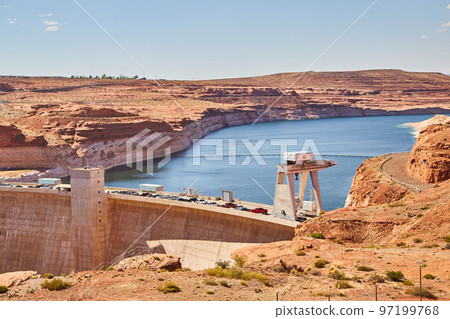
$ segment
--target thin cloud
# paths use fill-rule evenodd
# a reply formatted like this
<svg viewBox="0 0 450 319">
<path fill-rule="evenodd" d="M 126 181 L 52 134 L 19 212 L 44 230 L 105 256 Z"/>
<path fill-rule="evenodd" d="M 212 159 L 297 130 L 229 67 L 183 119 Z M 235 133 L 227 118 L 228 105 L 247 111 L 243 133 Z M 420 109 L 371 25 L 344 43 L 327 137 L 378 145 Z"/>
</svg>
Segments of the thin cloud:
<svg viewBox="0 0 450 319">
<path fill-rule="evenodd" d="M 45 31 L 54 32 L 58 31 L 59 27 L 57 26 L 48 26 L 45 30 Z"/>
<path fill-rule="evenodd" d="M 49 14 L 39 14 L 39 17 L 49 17 L 53 15 L 52 13 L 47 13 Z"/>
<path fill-rule="evenodd" d="M 450 27 L 450 22 L 448 22 L 444 24 L 443 23 L 442 27 Z"/>
<path fill-rule="evenodd" d="M 12 19 L 14 18 L 8 18 L 7 20 L 9 24 L 15 24 L 17 20 L 16 18 Z"/>
<path fill-rule="evenodd" d="M 448 4 L 446 8 L 449 9 L 450 9 L 450 4 Z"/>
<path fill-rule="evenodd" d="M 426 35 L 423 35 L 419 38 L 422 39 L 428 39 L 430 38 Z"/>
<path fill-rule="evenodd" d="M 441 28 L 443 29 L 437 29 L 436 32 L 439 33 L 445 32 L 449 29 L 445 28 Z"/>
<path fill-rule="evenodd" d="M 57 25 L 59 24 L 58 21 L 49 21 L 45 20 L 47 21 L 43 21 L 44 24 L 50 26 Z"/>
<path fill-rule="evenodd" d="M 11 5 L 3 5 L 4 8 L 11 8 Z"/>
</svg>

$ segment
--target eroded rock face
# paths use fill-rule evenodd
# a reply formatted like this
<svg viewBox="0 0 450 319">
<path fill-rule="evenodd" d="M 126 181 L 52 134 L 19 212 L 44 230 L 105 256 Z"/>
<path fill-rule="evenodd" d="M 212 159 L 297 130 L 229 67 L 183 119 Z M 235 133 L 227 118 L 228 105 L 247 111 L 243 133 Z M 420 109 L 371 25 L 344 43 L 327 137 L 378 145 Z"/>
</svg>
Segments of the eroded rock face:
<svg viewBox="0 0 450 319">
<path fill-rule="evenodd" d="M 0 285 L 5 285 L 3 286 L 9 287 L 16 286 L 25 281 L 31 278 L 38 277 L 38 273 L 35 271 L 18 271 L 16 272 L 11 272 L 0 274 Z"/>
<path fill-rule="evenodd" d="M 12 124 L 8 125 L 0 125 L 0 147 L 13 147 L 36 146 L 46 146 L 47 142 L 43 136 L 25 136 L 21 129 Z"/>
<path fill-rule="evenodd" d="M 164 269 L 170 271 L 174 271 L 181 268 L 181 262 L 179 257 L 169 256 L 162 254 L 147 254 L 143 255 L 139 255 L 123 259 L 115 267 L 116 270 L 139 269 L 147 270 L 151 270 Z"/>
<path fill-rule="evenodd" d="M 379 167 L 384 160 L 384 157 L 376 157 L 364 161 L 357 170 L 352 182 L 352 185 L 346 200 L 345 206 L 367 206 L 393 202 L 402 199 L 409 191 L 405 188 L 393 182 L 386 177 L 379 171 Z"/>
<path fill-rule="evenodd" d="M 450 124 L 435 124 L 425 127 L 420 131 L 416 142 L 412 150 L 407 166 L 407 170 L 411 176 L 423 182 L 430 183 L 434 183 L 444 181 L 450 178 Z"/>
</svg>

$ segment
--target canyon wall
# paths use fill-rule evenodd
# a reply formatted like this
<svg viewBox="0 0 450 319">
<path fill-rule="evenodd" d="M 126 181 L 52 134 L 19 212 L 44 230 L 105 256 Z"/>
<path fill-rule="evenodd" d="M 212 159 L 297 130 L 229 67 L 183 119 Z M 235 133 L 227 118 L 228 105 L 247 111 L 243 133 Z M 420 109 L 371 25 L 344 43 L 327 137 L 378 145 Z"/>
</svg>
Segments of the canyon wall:
<svg viewBox="0 0 450 319">
<path fill-rule="evenodd" d="M 39 176 L 47 176 L 58 177 L 67 176 L 71 168 L 87 166 L 100 166 L 106 169 L 127 164 L 127 143 L 133 136 L 148 127 L 130 123 L 127 132 L 120 126 L 109 125 L 108 130 L 116 132 L 114 136 L 106 139 L 88 138 L 89 134 L 97 134 L 95 126 L 88 130 L 84 127 L 74 132 L 76 140 L 81 135 L 85 136 L 82 143 L 45 146 L 29 146 L 7 147 L 1 148 L 0 157 L 0 169 L 9 168 L 31 169 L 42 168 L 51 170 Z M 187 123 L 181 131 L 167 130 L 158 130 L 162 135 L 158 138 L 146 144 L 144 150 L 153 146 L 164 136 L 170 137 L 169 141 L 154 149 L 152 158 L 163 157 L 165 151 L 169 146 L 171 154 L 188 149 L 191 145 L 193 140 L 202 138 L 214 131 L 227 127 L 252 124 L 263 113 L 256 111 L 235 111 L 225 112 L 212 110 L 196 122 Z M 444 113 L 449 111 L 441 108 L 412 109 L 404 110 L 365 109 L 354 107 L 332 106 L 306 107 L 294 110 L 288 110 L 281 108 L 271 109 L 267 116 L 262 117 L 258 122 L 344 117 L 393 115 L 426 114 Z M 156 131 L 152 130 L 149 134 L 136 140 L 134 145 L 140 143 L 152 133 Z M 136 147 L 132 147 L 132 153 L 133 163 L 137 158 Z M 29 176 L 21 180 L 26 181 L 36 180 L 37 176 Z M 143 159 L 147 159 L 147 152 L 142 152 L 138 155 Z M 150 124 L 149 129 L 154 128 Z"/>
</svg>

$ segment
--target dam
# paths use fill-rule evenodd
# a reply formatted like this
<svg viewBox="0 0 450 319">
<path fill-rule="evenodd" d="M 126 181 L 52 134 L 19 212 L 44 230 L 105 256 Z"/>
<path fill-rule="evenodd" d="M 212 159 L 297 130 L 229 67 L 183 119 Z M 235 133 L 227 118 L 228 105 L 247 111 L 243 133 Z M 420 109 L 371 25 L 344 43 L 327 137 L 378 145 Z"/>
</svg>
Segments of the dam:
<svg viewBox="0 0 450 319">
<path fill-rule="evenodd" d="M 294 237 L 296 222 L 267 215 L 262 215 L 220 207 L 154 198 L 118 194 L 105 192 L 104 179 L 104 170 L 100 168 L 82 168 L 71 170 L 71 187 L 48 188 L 0 187 L 0 249 L 2 256 L 0 263 L 0 273 L 23 270 L 33 270 L 43 273 L 49 272 L 58 274 L 105 268 L 122 258 L 142 253 L 163 253 L 180 257 L 183 266 L 196 270 L 204 269 L 213 266 L 217 260 L 228 260 L 232 251 L 244 246 L 255 244 L 286 240 L 290 240 Z"/>
</svg>

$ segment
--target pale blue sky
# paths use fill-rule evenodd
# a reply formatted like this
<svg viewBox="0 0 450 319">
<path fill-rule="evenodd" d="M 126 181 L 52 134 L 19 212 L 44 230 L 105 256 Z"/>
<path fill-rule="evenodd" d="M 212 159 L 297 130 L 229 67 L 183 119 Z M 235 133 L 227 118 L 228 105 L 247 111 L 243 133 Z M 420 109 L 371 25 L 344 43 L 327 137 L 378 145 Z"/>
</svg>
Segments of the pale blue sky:
<svg viewBox="0 0 450 319">
<path fill-rule="evenodd" d="M 304 71 L 374 0 L 308 0 L 248 1 L 242 0 L 212 1 L 78 0 L 147 70 L 154 78 L 179 79 L 201 79 L 248 76 L 285 72 Z M 0 0 L 0 75 L 93 75 L 106 73 L 112 75 L 145 75 L 136 64 L 71 0 Z M 393 68 L 411 71 L 434 71 L 450 73 L 450 0 L 379 0 L 358 23 L 344 35 L 336 45 L 313 66 L 312 70 L 323 71 Z"/>
</svg>

